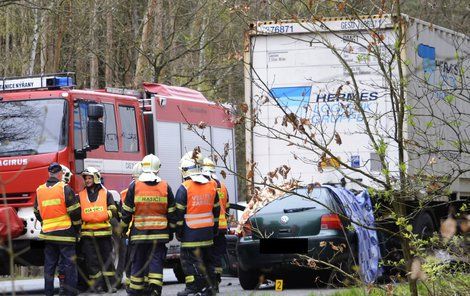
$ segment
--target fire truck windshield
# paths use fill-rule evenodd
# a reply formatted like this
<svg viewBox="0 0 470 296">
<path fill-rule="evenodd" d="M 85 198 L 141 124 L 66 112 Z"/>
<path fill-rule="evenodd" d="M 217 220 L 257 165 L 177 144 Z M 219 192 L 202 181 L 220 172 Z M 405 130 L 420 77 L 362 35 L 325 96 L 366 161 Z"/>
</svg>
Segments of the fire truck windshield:
<svg viewBox="0 0 470 296">
<path fill-rule="evenodd" d="M 0 101 L 0 157 L 8 156 L 27 155 L 56 152 L 64 148 L 67 142 L 67 102 L 62 99 L 42 99 L 38 100 Z"/>
</svg>

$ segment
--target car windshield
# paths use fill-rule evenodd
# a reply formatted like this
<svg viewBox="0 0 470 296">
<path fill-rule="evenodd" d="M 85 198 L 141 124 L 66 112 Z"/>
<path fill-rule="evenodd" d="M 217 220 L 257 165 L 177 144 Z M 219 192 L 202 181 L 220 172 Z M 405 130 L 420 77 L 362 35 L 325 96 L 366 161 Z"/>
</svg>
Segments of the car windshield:
<svg viewBox="0 0 470 296">
<path fill-rule="evenodd" d="M 64 148 L 66 143 L 67 125 L 67 121 L 66 110 L 67 102 L 62 99 L 45 99 L 43 100 L 5 101 L 0 103 L 0 156 L 6 156 L 27 155 L 45 153 L 56 152 Z"/>
<path fill-rule="evenodd" d="M 301 188 L 296 190 L 297 194 L 293 194 L 289 193 L 272 202 L 268 204 L 259 211 L 259 214 L 278 213 L 282 212 L 285 210 L 294 210 L 325 209 L 324 204 L 328 207 L 333 206 L 332 196 L 326 188 L 314 188 L 309 194 L 307 189 Z M 312 200 L 319 201 L 317 202 L 312 202 Z"/>
</svg>

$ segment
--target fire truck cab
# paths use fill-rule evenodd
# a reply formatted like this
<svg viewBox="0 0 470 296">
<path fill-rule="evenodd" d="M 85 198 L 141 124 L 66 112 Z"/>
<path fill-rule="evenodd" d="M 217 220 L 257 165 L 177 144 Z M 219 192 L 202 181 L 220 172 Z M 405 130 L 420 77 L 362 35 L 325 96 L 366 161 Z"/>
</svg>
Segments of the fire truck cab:
<svg viewBox="0 0 470 296">
<path fill-rule="evenodd" d="M 234 172 L 235 162 L 233 150 L 234 136 L 230 115 L 222 106 L 208 101 L 201 93 L 190 89 L 149 83 L 144 83 L 142 92 L 121 89 L 91 90 L 74 90 L 75 79 L 73 72 L 48 75 L 0 79 L 0 207 L 12 207 L 24 223 L 24 232 L 17 237 L 12 237 L 16 263 L 23 265 L 43 265 L 43 242 L 37 239 L 41 228 L 33 213 L 33 206 L 36 195 L 36 188 L 48 179 L 47 166 L 54 161 L 69 167 L 73 174 L 70 184 L 77 194 L 85 185 L 80 174 L 86 167 L 92 166 L 101 171 L 104 185 L 119 200 L 119 192 L 129 186 L 133 165 L 149 153 L 154 153 L 161 159 L 162 165 L 160 176 L 167 180 L 175 193 L 182 180 L 177 165 L 184 153 L 200 145 L 205 155 L 218 155 L 223 166 L 228 165 Z M 236 200 L 236 177 L 227 171 L 226 181 L 231 201 Z M 6 253 L 0 243 L 0 265 L 6 266 Z M 169 251 L 176 251 L 174 242 Z"/>
</svg>

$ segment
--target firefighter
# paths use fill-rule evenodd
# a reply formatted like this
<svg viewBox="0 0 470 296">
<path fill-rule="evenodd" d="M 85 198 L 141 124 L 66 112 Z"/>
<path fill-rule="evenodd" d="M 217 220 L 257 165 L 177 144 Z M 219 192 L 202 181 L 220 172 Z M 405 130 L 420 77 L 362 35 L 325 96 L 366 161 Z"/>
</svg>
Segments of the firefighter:
<svg viewBox="0 0 470 296">
<path fill-rule="evenodd" d="M 177 296 L 196 295 L 214 295 L 216 291 L 213 287 L 215 281 L 215 277 L 212 253 L 213 238 L 218 233 L 218 219 L 220 211 L 217 190 L 217 186 L 215 182 L 206 178 L 202 174 L 202 155 L 195 151 L 184 155 L 180 162 L 180 169 L 184 180 L 176 194 L 176 212 L 177 216 L 176 235 L 178 240 L 181 241 L 181 248 L 180 259 L 183 270 L 186 276 L 185 280 L 186 284 L 185 290 L 178 293 Z"/>
<path fill-rule="evenodd" d="M 65 279 L 64 266 L 61 258 L 59 258 L 58 269 L 58 276 L 60 289 L 59 290 L 59 295 L 63 295 L 66 293 L 65 290 Z M 69 183 L 73 174 L 72 173 L 68 167 L 64 165 L 61 165 L 62 172 L 62 176 L 61 180 L 66 184 L 70 184 Z"/>
<path fill-rule="evenodd" d="M 229 206 L 229 201 L 228 192 L 227 188 L 223 182 L 219 181 L 216 174 L 215 165 L 210 158 L 205 158 L 203 162 L 203 168 L 202 166 L 203 175 L 210 180 L 214 180 L 217 184 L 217 189 L 219 200 L 220 207 L 220 211 L 218 229 L 218 235 L 214 236 L 213 254 L 216 278 L 215 287 L 218 293 L 219 289 L 218 287 L 221 281 L 222 269 L 222 258 L 226 255 L 227 249 L 226 243 L 227 225 L 227 221 Z"/>
<path fill-rule="evenodd" d="M 122 207 L 123 211 L 122 219 L 123 233 L 125 233 L 132 220 L 132 225 L 130 233 L 130 243 L 132 246 L 132 261 L 130 283 L 128 291 L 130 295 L 161 295 L 163 283 L 163 264 L 166 257 L 167 249 L 165 244 L 169 242 L 172 235 L 175 224 L 175 203 L 174 196 L 170 187 L 167 182 L 163 180 L 157 175 L 161 166 L 161 162 L 157 156 L 151 154 L 144 157 L 141 163 L 142 168 L 142 172 L 136 181 L 130 184 Z"/>
<path fill-rule="evenodd" d="M 45 295 L 54 295 L 54 281 L 55 271 L 60 259 L 64 276 L 64 289 L 67 295 L 76 295 L 77 273 L 75 262 L 76 252 L 75 250 L 79 235 L 81 221 L 80 212 L 81 214 L 80 204 L 73 191 L 68 185 L 61 181 L 62 175 L 62 168 L 59 163 L 54 162 L 48 166 L 49 177 L 45 184 L 41 185 L 37 188 L 37 196 L 34 206 L 34 212 L 37 220 L 41 222 L 42 229 L 39 238 L 45 240 L 45 247 L 44 252 L 45 258 L 44 265 Z"/>
<path fill-rule="evenodd" d="M 89 281 L 89 285 L 93 288 L 95 292 L 116 292 L 115 283 L 115 275 L 112 239 L 112 228 L 110 220 L 118 217 L 117 210 L 112 194 L 102 185 L 100 172 L 96 168 L 88 167 L 81 174 L 84 179 L 85 187 L 79 194 L 83 222 L 81 236 L 81 252 L 85 260 L 86 268 L 86 274 Z"/>
<path fill-rule="evenodd" d="M 130 286 L 131 267 L 131 263 L 130 259 L 131 251 L 131 246 L 128 242 L 129 236 L 129 231 L 127 231 L 121 239 L 120 248 L 120 253 L 118 265 L 116 273 L 117 273 L 118 277 L 122 282 L 122 276 L 125 270 L 126 276 L 126 289 Z M 133 167 L 132 174 L 132 180 L 131 184 L 135 182 L 138 178 L 142 172 L 141 162 L 137 162 Z M 124 204 L 126 195 L 129 189 L 127 188 L 120 192 L 121 199 L 119 216 L 120 215 L 122 219 L 122 207 Z M 129 225 L 132 226 L 132 220 Z"/>
</svg>

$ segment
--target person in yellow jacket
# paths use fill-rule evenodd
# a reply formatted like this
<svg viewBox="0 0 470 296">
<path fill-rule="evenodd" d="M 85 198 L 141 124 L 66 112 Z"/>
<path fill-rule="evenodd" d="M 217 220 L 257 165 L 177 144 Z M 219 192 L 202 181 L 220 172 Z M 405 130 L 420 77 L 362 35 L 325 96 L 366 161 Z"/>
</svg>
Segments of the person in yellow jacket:
<svg viewBox="0 0 470 296">
<path fill-rule="evenodd" d="M 81 252 L 85 260 L 86 268 L 86 273 L 88 277 L 90 287 L 96 292 L 115 292 L 116 281 L 115 274 L 112 238 L 112 227 L 110 221 L 113 218 L 118 218 L 117 208 L 112 195 L 101 183 L 101 175 L 98 170 L 92 167 L 87 167 L 82 173 L 85 184 L 85 188 L 79 192 L 79 196 L 81 208 L 82 223 L 81 242 Z"/>
<path fill-rule="evenodd" d="M 195 150 L 184 155 L 180 162 L 180 169 L 184 180 L 176 194 L 176 238 L 181 241 L 180 258 L 181 266 L 186 276 L 185 280 L 186 286 L 184 290 L 177 293 L 178 296 L 201 295 L 214 295 L 216 291 L 215 281 L 216 281 L 212 252 L 213 238 L 217 235 L 220 210 L 216 182 L 209 180 L 202 175 L 203 156 Z"/>
<path fill-rule="evenodd" d="M 122 209 L 123 209 L 122 219 L 123 231 L 124 233 L 132 220 L 130 238 L 132 249 L 132 263 L 129 289 L 128 291 L 130 295 L 145 295 L 158 296 L 162 295 L 163 277 L 163 264 L 166 257 L 167 249 L 165 244 L 169 242 L 172 235 L 175 223 L 174 219 L 175 205 L 174 197 L 171 188 L 165 180 L 163 180 L 157 175 L 160 169 L 161 163 L 157 156 L 151 154 L 144 157 L 141 163 L 142 167 L 142 172 L 137 180 L 129 186 Z"/>
<path fill-rule="evenodd" d="M 226 185 L 222 181 L 218 180 L 216 173 L 215 164 L 210 158 L 206 158 L 203 160 L 202 173 L 208 180 L 214 180 L 217 184 L 217 190 L 219 199 L 220 209 L 218 228 L 218 235 L 214 236 L 213 254 L 216 277 L 216 282 L 214 285 L 218 293 L 219 289 L 218 286 L 221 282 L 222 268 L 222 259 L 227 253 L 227 248 L 226 239 L 225 235 L 227 234 L 227 222 L 229 207 L 230 207 L 229 200 L 228 191 Z"/>
<path fill-rule="evenodd" d="M 54 277 L 59 260 L 61 260 L 62 270 L 65 276 L 64 285 L 64 289 L 67 295 L 76 295 L 77 271 L 74 261 L 76 256 L 76 244 L 80 230 L 81 219 L 80 215 L 81 211 L 80 205 L 72 189 L 61 180 L 62 176 L 62 168 L 59 163 L 54 162 L 48 166 L 49 177 L 45 184 L 40 185 L 37 189 L 37 195 L 34 206 L 34 213 L 38 221 L 40 221 L 42 228 L 39 237 L 45 241 L 44 255 L 45 255 L 44 267 L 45 295 L 54 295 Z"/>
</svg>

